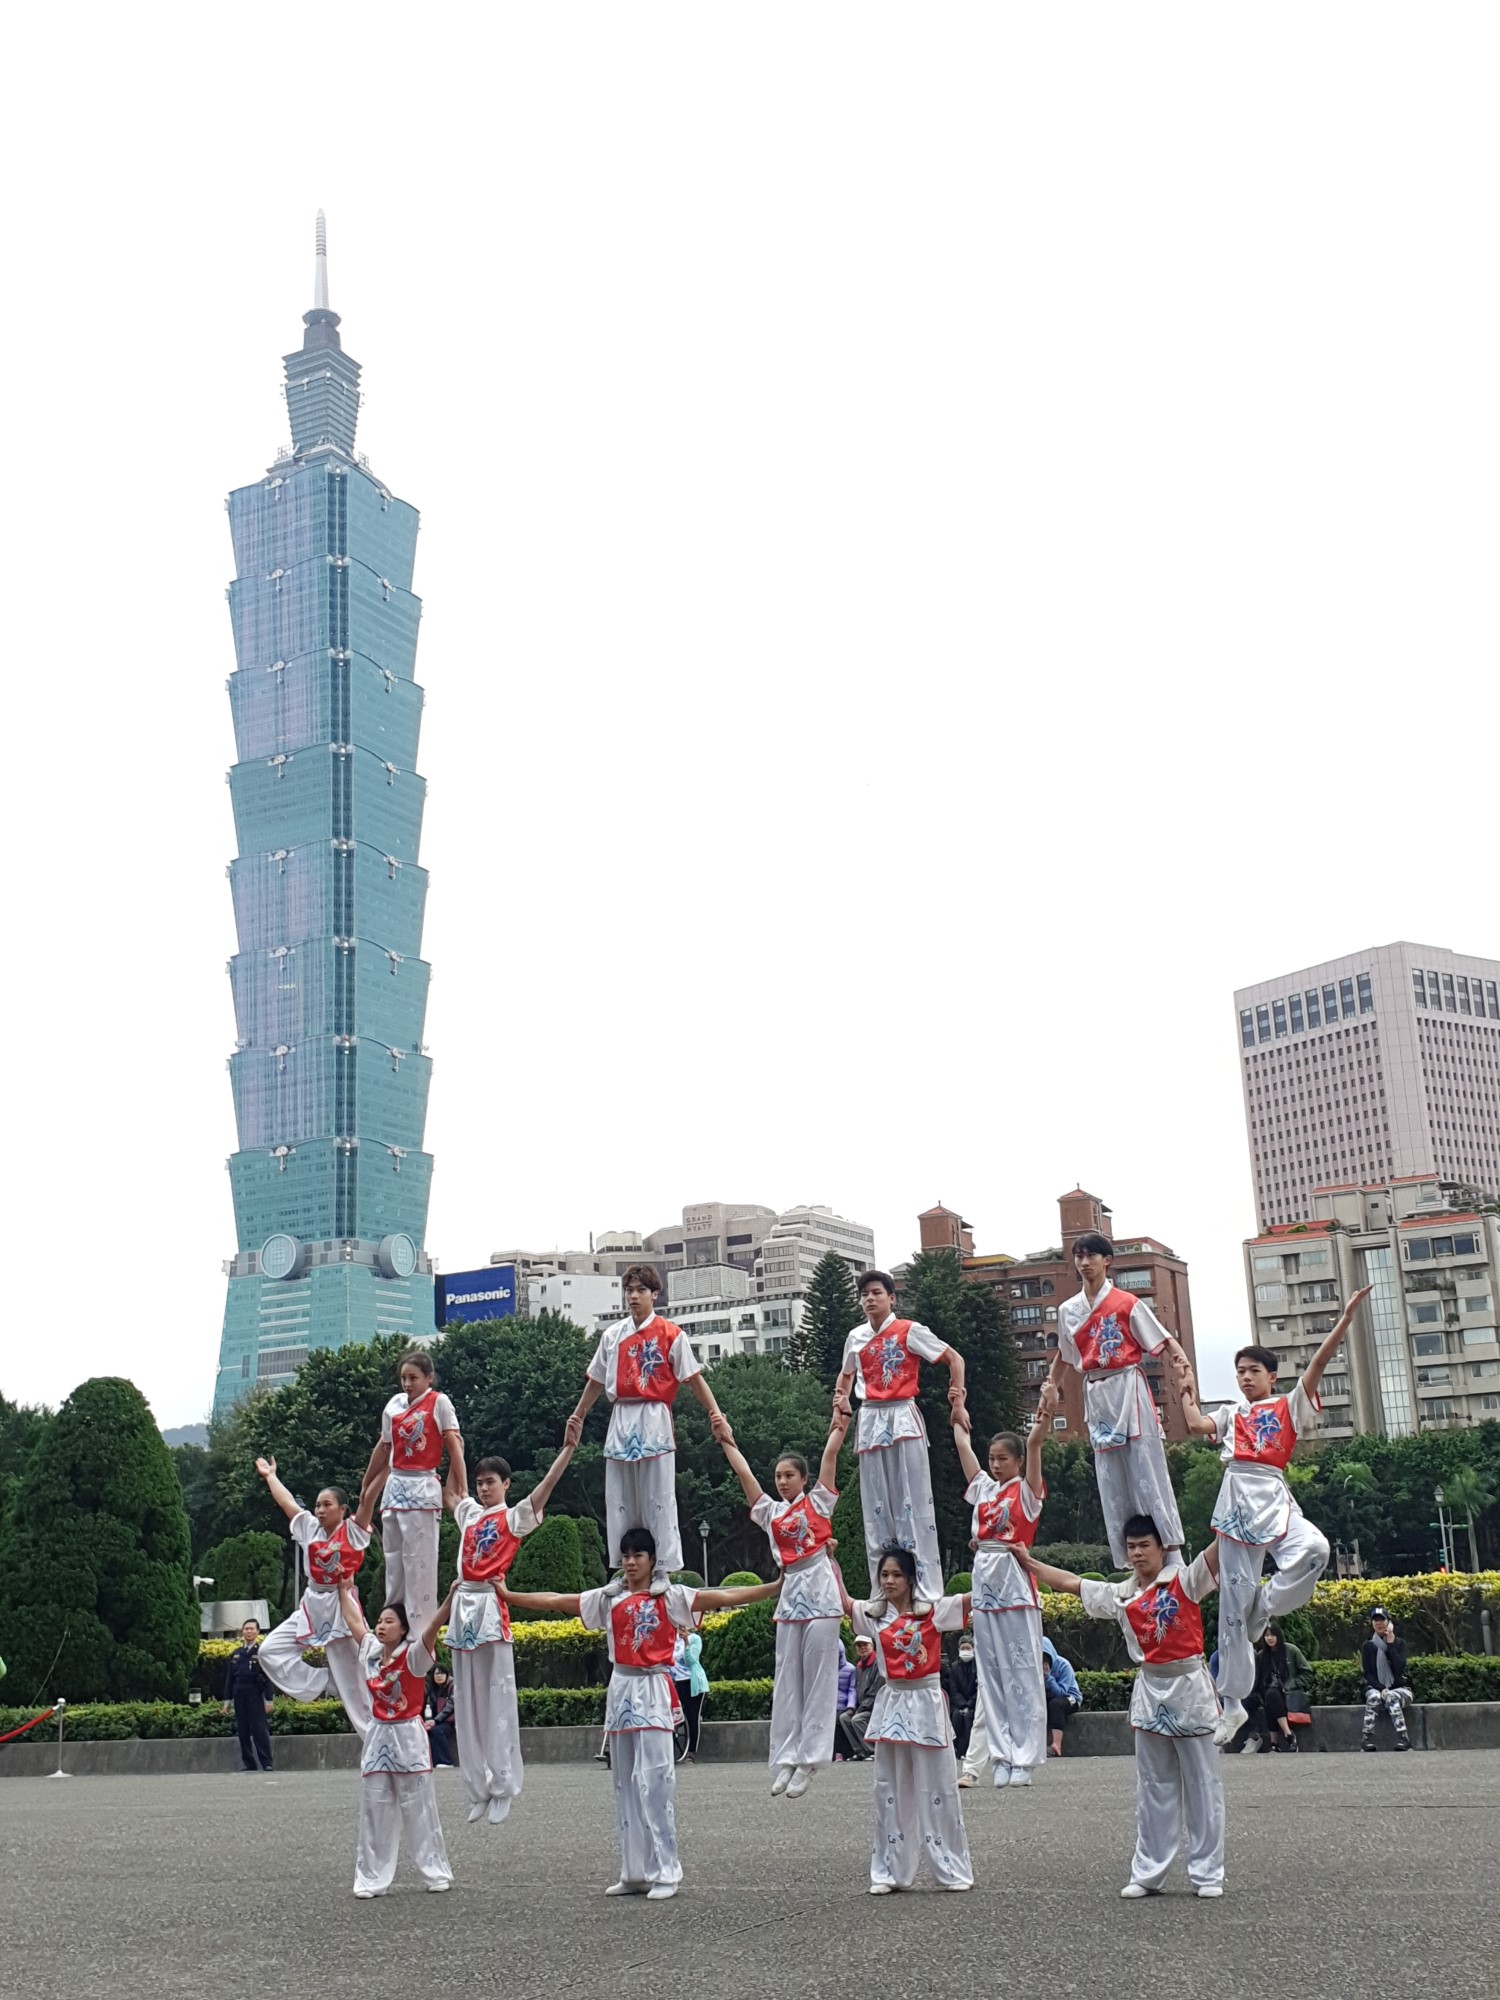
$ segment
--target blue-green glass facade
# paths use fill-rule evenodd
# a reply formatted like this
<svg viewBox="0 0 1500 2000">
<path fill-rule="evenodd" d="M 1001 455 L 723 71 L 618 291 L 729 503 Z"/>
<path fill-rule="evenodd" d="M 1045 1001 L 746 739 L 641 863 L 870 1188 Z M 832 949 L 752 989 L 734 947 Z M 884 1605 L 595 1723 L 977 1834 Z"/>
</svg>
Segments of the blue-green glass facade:
<svg viewBox="0 0 1500 2000">
<path fill-rule="evenodd" d="M 359 366 L 342 351 L 338 315 L 321 307 L 305 315 L 304 347 L 284 359 L 293 444 L 261 480 L 228 497 L 236 576 L 228 592 L 237 666 L 228 684 L 238 760 L 228 776 L 238 850 L 229 870 L 238 948 L 229 968 L 238 1038 L 229 1064 L 240 1148 L 228 1163 L 236 1226 L 215 1396 L 220 1411 L 250 1391 L 289 1380 L 310 1350 L 397 1332 L 424 1338 L 433 1326 L 431 1265 L 424 1244 L 432 1159 L 422 1148 L 430 1068 L 423 1041 L 429 969 L 420 955 L 426 876 L 418 860 L 425 786 L 415 770 L 423 694 L 414 677 L 420 605 L 411 588 L 419 517 L 355 457 Z"/>
</svg>

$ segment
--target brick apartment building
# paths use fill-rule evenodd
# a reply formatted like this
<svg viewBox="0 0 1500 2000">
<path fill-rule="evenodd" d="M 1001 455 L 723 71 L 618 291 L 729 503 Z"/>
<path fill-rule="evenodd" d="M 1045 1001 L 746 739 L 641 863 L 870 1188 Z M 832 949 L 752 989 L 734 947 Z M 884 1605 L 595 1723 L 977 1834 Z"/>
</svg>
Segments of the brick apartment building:
<svg viewBox="0 0 1500 2000">
<path fill-rule="evenodd" d="M 1019 1351 L 1022 1393 L 1029 1420 L 1033 1420 L 1041 1388 L 1057 1351 L 1057 1306 L 1080 1289 L 1071 1256 L 1071 1243 L 1087 1231 L 1100 1231 L 1117 1244 L 1112 1279 L 1118 1287 L 1145 1299 L 1162 1325 L 1175 1335 L 1197 1367 L 1186 1263 L 1167 1246 L 1149 1235 L 1115 1238 L 1110 1210 L 1096 1197 L 1078 1188 L 1059 1198 L 1060 1245 L 1019 1259 L 1006 1253 L 976 1254 L 971 1227 L 958 1212 L 940 1205 L 918 1216 L 922 1250 L 957 1250 L 970 1280 L 992 1286 L 1005 1305 Z M 1187 1438 L 1180 1406 L 1159 1363 L 1148 1362 L 1145 1369 L 1169 1442 Z M 1071 1369 L 1064 1378 L 1062 1410 L 1052 1423 L 1058 1436 L 1085 1438 L 1081 1377 Z"/>
</svg>

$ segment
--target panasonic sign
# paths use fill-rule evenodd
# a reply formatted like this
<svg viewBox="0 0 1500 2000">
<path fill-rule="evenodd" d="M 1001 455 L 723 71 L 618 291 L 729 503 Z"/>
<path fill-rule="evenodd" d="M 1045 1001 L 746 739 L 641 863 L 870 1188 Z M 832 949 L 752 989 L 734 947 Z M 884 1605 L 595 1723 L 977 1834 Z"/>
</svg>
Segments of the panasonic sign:
<svg viewBox="0 0 1500 2000">
<path fill-rule="evenodd" d="M 436 1324 L 440 1327 L 455 1322 L 476 1322 L 515 1316 L 518 1310 L 516 1266 L 507 1264 L 486 1267 L 482 1269 L 438 1276 L 434 1290 Z"/>
</svg>

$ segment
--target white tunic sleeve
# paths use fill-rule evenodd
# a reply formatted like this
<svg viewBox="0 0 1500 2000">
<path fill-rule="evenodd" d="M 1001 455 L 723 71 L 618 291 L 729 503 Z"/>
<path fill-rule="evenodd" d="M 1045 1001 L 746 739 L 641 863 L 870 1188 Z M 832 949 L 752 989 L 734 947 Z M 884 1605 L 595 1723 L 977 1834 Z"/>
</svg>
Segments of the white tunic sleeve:
<svg viewBox="0 0 1500 2000">
<path fill-rule="evenodd" d="M 452 1431 L 457 1432 L 460 1427 L 454 1406 L 448 1396 L 442 1392 L 438 1392 L 434 1407 L 434 1415 L 439 1435 Z"/>
<path fill-rule="evenodd" d="M 810 1502 L 813 1509 L 825 1518 L 831 1519 L 837 1504 L 838 1494 L 819 1481 L 812 1486 L 810 1494 Z"/>
<path fill-rule="evenodd" d="M 1217 1409 L 1213 1415 L 1215 1441 L 1222 1446 L 1230 1439 L 1236 1412 L 1234 1407 L 1226 1404 Z"/>
<path fill-rule="evenodd" d="M 587 1377 L 603 1385 L 607 1385 L 609 1352 L 611 1343 L 611 1332 L 606 1332 L 601 1337 L 586 1370 Z"/>
<path fill-rule="evenodd" d="M 600 1631 L 607 1630 L 612 1600 L 606 1588 L 598 1587 L 581 1593 L 579 1615 L 580 1621 L 586 1629 Z"/>
<path fill-rule="evenodd" d="M 408 1398 L 404 1392 L 399 1392 L 389 1400 L 382 1413 L 381 1440 L 388 1444 L 393 1440 L 392 1422 L 393 1417 L 404 1412 L 408 1404 Z"/>
<path fill-rule="evenodd" d="M 356 1551 L 362 1551 L 368 1548 L 371 1540 L 371 1530 L 360 1525 L 352 1514 L 346 1517 L 344 1525 L 349 1546 Z"/>
<path fill-rule="evenodd" d="M 532 1495 L 528 1495 L 516 1505 L 506 1509 L 510 1532 L 520 1539 L 533 1532 L 540 1524 L 543 1517 L 535 1508 Z"/>
<path fill-rule="evenodd" d="M 678 1381 L 686 1381 L 702 1372 L 702 1365 L 695 1354 L 686 1331 L 680 1329 L 672 1347 L 671 1358 L 674 1373 Z"/>
<path fill-rule="evenodd" d="M 878 1642 L 878 1637 L 880 1620 L 871 1617 L 869 1606 L 863 1601 L 852 1601 L 850 1613 L 851 1625 L 855 1635 L 867 1637 L 874 1642 Z"/>
<path fill-rule="evenodd" d="M 1130 1315 L 1130 1331 L 1144 1352 L 1153 1354 L 1159 1351 L 1170 1337 L 1166 1330 L 1158 1321 L 1144 1300 L 1137 1299 Z"/>
<path fill-rule="evenodd" d="M 924 1325 L 912 1321 L 907 1338 L 908 1351 L 916 1353 L 923 1360 L 935 1362 L 948 1351 L 947 1344 Z"/>
<path fill-rule="evenodd" d="M 1195 1602 L 1200 1603 L 1218 1589 L 1218 1581 L 1208 1563 L 1208 1550 L 1203 1550 L 1192 1562 L 1181 1569 L 1180 1578 L 1184 1593 Z"/>
<path fill-rule="evenodd" d="M 302 1509 L 289 1521 L 289 1531 L 292 1539 L 305 1549 L 311 1542 L 322 1537 L 323 1531 L 315 1516 L 308 1509 Z M 352 1530 L 353 1523 L 351 1518 L 350 1525 Z"/>
<path fill-rule="evenodd" d="M 935 1628 L 940 1631 L 961 1631 L 965 1624 L 965 1602 L 963 1593 L 940 1597 L 933 1606 L 933 1620 Z"/>
<path fill-rule="evenodd" d="M 1314 1436 L 1317 1430 L 1317 1416 L 1321 1406 L 1320 1398 L 1308 1395 L 1303 1378 L 1299 1377 L 1288 1397 L 1288 1410 L 1298 1439 Z"/>
<path fill-rule="evenodd" d="M 696 1628 L 698 1616 L 696 1605 L 698 1593 L 694 1588 L 678 1584 L 669 1584 L 662 1596 L 668 1619 L 681 1631 L 690 1631 Z"/>
<path fill-rule="evenodd" d="M 483 1510 L 477 1499 L 472 1495 L 467 1495 L 459 1501 L 453 1511 L 454 1522 L 461 1536 L 468 1526 L 479 1517 Z"/>
<path fill-rule="evenodd" d="M 1045 1498 L 1045 1486 L 1040 1494 L 1034 1491 L 1023 1473 L 1019 1483 L 1020 1500 L 1024 1518 L 1028 1521 L 1035 1521 L 1040 1518 Z"/>
<path fill-rule="evenodd" d="M 1120 1606 L 1117 1586 L 1108 1582 L 1085 1578 L 1081 1580 L 1080 1599 L 1086 1615 L 1097 1619 L 1118 1621 Z"/>
<path fill-rule="evenodd" d="M 750 1510 L 750 1520 L 768 1533 L 777 1514 L 778 1501 L 763 1490 Z"/>
<path fill-rule="evenodd" d="M 406 1648 L 406 1664 L 408 1671 L 415 1675 L 425 1677 L 436 1664 L 435 1655 L 427 1649 L 420 1639 L 411 1639 Z"/>
</svg>

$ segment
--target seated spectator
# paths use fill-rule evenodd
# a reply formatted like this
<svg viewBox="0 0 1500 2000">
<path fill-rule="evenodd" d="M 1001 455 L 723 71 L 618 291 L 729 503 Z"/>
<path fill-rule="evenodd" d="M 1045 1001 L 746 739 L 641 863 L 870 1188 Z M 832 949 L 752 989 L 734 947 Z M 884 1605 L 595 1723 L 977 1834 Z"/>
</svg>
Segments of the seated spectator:
<svg viewBox="0 0 1500 2000">
<path fill-rule="evenodd" d="M 856 1638 L 854 1708 L 847 1712 L 841 1712 L 838 1719 L 839 1730 L 851 1761 L 867 1761 L 875 1754 L 865 1743 L 876 1697 L 881 1688 L 881 1674 L 874 1657 L 873 1641 L 863 1635 Z"/>
<path fill-rule="evenodd" d="M 1049 1755 L 1060 1757 L 1063 1753 L 1063 1736 L 1070 1714 L 1081 1706 L 1081 1692 L 1072 1666 L 1056 1649 L 1052 1641 L 1044 1636 L 1042 1642 L 1044 1661 L 1044 1679 L 1050 1737 Z"/>
<path fill-rule="evenodd" d="M 977 1669 L 972 1631 L 960 1633 L 956 1660 L 943 1662 L 940 1671 L 941 1686 L 947 1699 L 955 1754 L 962 1763 L 968 1748 L 974 1719 L 978 1690 Z"/>
<path fill-rule="evenodd" d="M 838 1656 L 836 1702 L 836 1743 L 842 1743 L 844 1739 L 839 1723 L 843 1715 L 854 1713 L 856 1675 L 853 1663 L 848 1657 L 847 1651 L 841 1641 L 839 1645 Z M 845 1751 L 836 1748 L 834 1762 L 844 1761 Z"/>
<path fill-rule="evenodd" d="M 454 1685 L 450 1673 L 440 1664 L 436 1664 L 427 1677 L 427 1697 L 429 1746 L 433 1765 L 457 1766 L 453 1733 L 454 1719 Z"/>
<path fill-rule="evenodd" d="M 1240 1754 L 1254 1754 L 1262 1750 L 1296 1751 L 1299 1746 L 1290 1718 L 1293 1714 L 1306 1714 L 1312 1677 L 1308 1659 L 1295 1644 L 1284 1640 L 1277 1625 L 1269 1624 L 1257 1655 L 1255 1688 L 1246 1703 L 1249 1718 Z"/>
<path fill-rule="evenodd" d="M 1362 1666 L 1366 1687 L 1361 1749 L 1375 1751 L 1374 1732 L 1376 1716 L 1383 1708 L 1390 1718 L 1395 1734 L 1394 1750 L 1406 1751 L 1411 1748 L 1405 1711 L 1413 1699 L 1407 1680 L 1406 1643 L 1396 1636 L 1394 1625 L 1383 1607 L 1371 1612 L 1372 1633 L 1362 1649 Z"/>
</svg>

